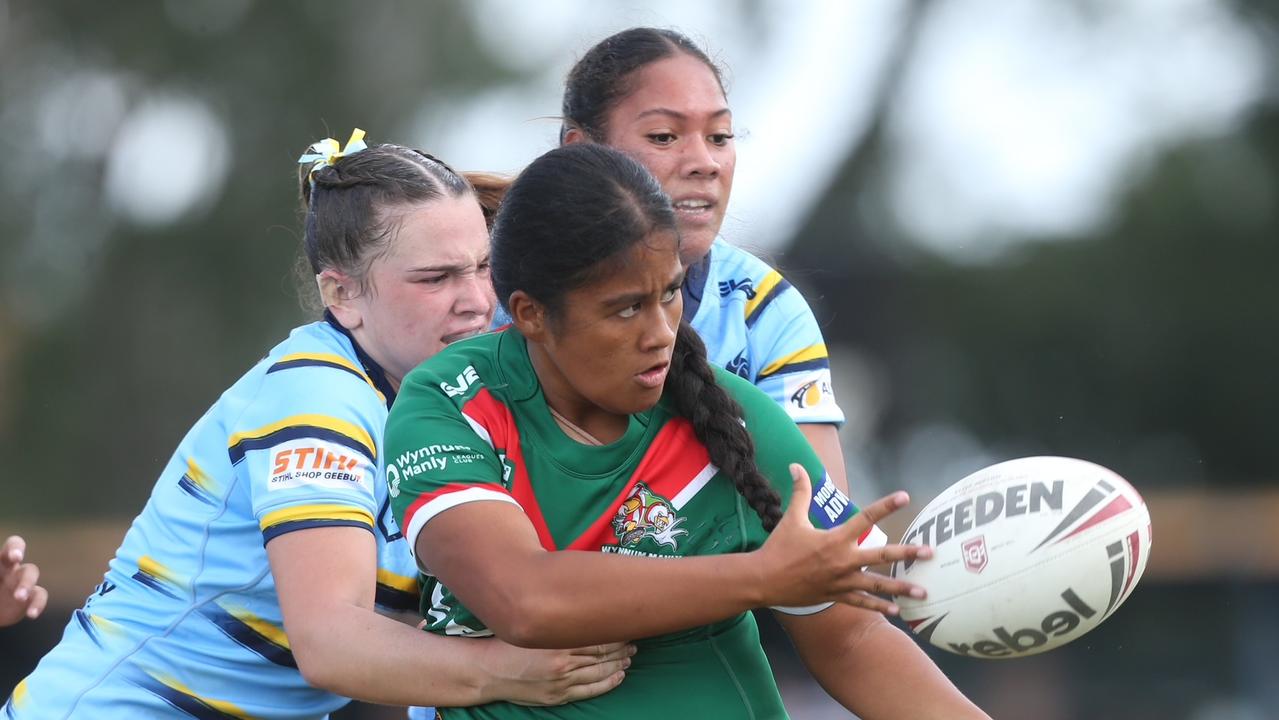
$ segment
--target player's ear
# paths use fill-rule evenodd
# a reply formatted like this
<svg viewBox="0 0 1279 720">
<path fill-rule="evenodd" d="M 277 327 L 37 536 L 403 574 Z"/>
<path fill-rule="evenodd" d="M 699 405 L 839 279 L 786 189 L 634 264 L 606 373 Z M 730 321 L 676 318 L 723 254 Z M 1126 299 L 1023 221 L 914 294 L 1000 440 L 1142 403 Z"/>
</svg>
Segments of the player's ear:
<svg viewBox="0 0 1279 720">
<path fill-rule="evenodd" d="M 567 145 L 576 143 L 589 141 L 589 139 L 584 131 L 575 125 L 568 125 L 563 131 L 561 135 L 561 145 Z"/>
<path fill-rule="evenodd" d="M 521 290 L 516 290 L 511 295 L 508 301 L 508 308 L 514 325 L 525 338 L 535 342 L 545 342 L 547 335 L 547 312 L 545 306 Z"/>
<path fill-rule="evenodd" d="M 331 312 L 341 325 L 348 330 L 354 330 L 362 325 L 362 312 L 354 301 L 359 294 L 358 284 L 352 278 L 337 270 L 329 268 L 316 275 L 317 285 L 324 307 Z"/>
</svg>

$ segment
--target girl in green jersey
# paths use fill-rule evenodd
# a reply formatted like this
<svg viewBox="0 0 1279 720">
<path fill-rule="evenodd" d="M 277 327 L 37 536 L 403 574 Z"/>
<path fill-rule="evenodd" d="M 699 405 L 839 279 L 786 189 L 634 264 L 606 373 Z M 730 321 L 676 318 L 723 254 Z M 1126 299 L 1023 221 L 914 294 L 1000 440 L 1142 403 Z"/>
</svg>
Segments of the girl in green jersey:
<svg viewBox="0 0 1279 720">
<path fill-rule="evenodd" d="M 749 608 L 773 606 L 809 669 L 837 700 L 864 718 L 984 718 L 907 637 L 882 619 L 897 608 L 873 593 L 922 596 L 920 588 L 862 570 L 863 566 L 931 555 L 925 547 L 869 545 L 874 523 L 907 501 L 899 492 L 858 512 L 831 482 L 811 448 L 785 412 L 754 386 L 708 364 L 698 335 L 682 322 L 680 237 L 671 203 L 649 172 L 628 156 L 596 144 L 574 144 L 551 151 L 531 164 L 509 189 L 493 228 L 491 278 L 514 324 L 506 331 L 456 343 L 407 375 L 388 421 L 386 474 L 395 515 L 426 578 L 422 607 L 428 632 L 467 637 L 495 636 L 520 645 L 548 647 L 639 638 L 639 650 L 621 686 L 598 698 L 554 708 L 529 708 L 504 703 L 441 710 L 445 718 L 593 717 L 785 718 Z M 797 544 L 811 545 L 811 553 L 794 553 Z"/>
</svg>

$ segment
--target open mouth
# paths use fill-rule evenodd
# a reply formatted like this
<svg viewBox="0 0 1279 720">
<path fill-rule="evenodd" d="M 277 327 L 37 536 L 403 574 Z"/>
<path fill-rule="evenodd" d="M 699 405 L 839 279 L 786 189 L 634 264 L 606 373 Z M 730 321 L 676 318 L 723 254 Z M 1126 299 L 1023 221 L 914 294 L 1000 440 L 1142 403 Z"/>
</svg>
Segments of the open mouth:
<svg viewBox="0 0 1279 720">
<path fill-rule="evenodd" d="M 660 387 L 664 384 L 669 368 L 669 362 L 664 362 L 654 365 L 639 373 L 635 376 L 640 385 L 650 389 Z"/>
<path fill-rule="evenodd" d="M 679 216 L 691 219 L 708 219 L 713 216 L 713 211 L 716 206 L 715 202 L 708 198 L 687 198 L 676 201 L 673 205 Z"/>
</svg>

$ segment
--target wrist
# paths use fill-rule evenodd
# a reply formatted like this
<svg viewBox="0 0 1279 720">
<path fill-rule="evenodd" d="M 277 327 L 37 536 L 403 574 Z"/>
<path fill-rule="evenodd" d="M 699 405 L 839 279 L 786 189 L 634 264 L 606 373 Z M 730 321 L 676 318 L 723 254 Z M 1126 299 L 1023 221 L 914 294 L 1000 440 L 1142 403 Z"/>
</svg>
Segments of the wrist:
<svg viewBox="0 0 1279 720">
<path fill-rule="evenodd" d="M 751 609 L 769 606 L 770 587 L 768 581 L 770 574 L 768 570 L 769 558 L 762 548 L 746 553 L 737 553 L 723 556 L 729 575 L 726 586 L 732 588 L 741 595 L 741 600 Z"/>
<path fill-rule="evenodd" d="M 465 679 L 468 692 L 474 695 L 475 706 L 509 698 L 509 694 L 504 684 L 505 680 L 499 669 L 499 660 L 496 654 L 499 643 L 493 638 L 479 638 L 466 641 L 474 645 L 473 662 L 467 664 L 474 669 Z"/>
</svg>

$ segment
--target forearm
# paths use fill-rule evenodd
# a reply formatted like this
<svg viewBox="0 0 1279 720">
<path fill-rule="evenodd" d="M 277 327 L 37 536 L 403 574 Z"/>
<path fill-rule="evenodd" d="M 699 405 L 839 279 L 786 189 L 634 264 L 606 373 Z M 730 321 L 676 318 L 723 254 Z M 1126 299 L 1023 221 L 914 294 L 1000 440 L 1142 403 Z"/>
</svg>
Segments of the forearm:
<svg viewBox="0 0 1279 720">
<path fill-rule="evenodd" d="M 309 683 L 337 694 L 369 702 L 394 705 L 470 706 L 498 699 L 498 693 L 484 669 L 484 654 L 488 640 L 452 638 L 426 633 L 358 605 L 334 603 L 323 609 L 324 621 L 288 629 L 291 645 L 300 669 Z"/>
<path fill-rule="evenodd" d="M 758 559 L 751 553 L 660 560 L 583 552 L 532 552 L 518 564 L 518 577 L 471 578 L 467 584 L 473 591 L 455 589 L 461 599 L 501 638 L 513 644 L 529 647 L 566 647 L 647 637 L 726 619 L 767 603 Z"/>
<path fill-rule="evenodd" d="M 911 638 L 877 614 L 858 609 L 835 606 L 813 617 L 782 619 L 807 667 L 814 677 L 833 698 L 865 720 L 908 718 L 948 720 L 989 720 L 988 716 L 963 695 Z M 803 628 L 798 627 L 809 621 L 816 621 Z"/>
</svg>

